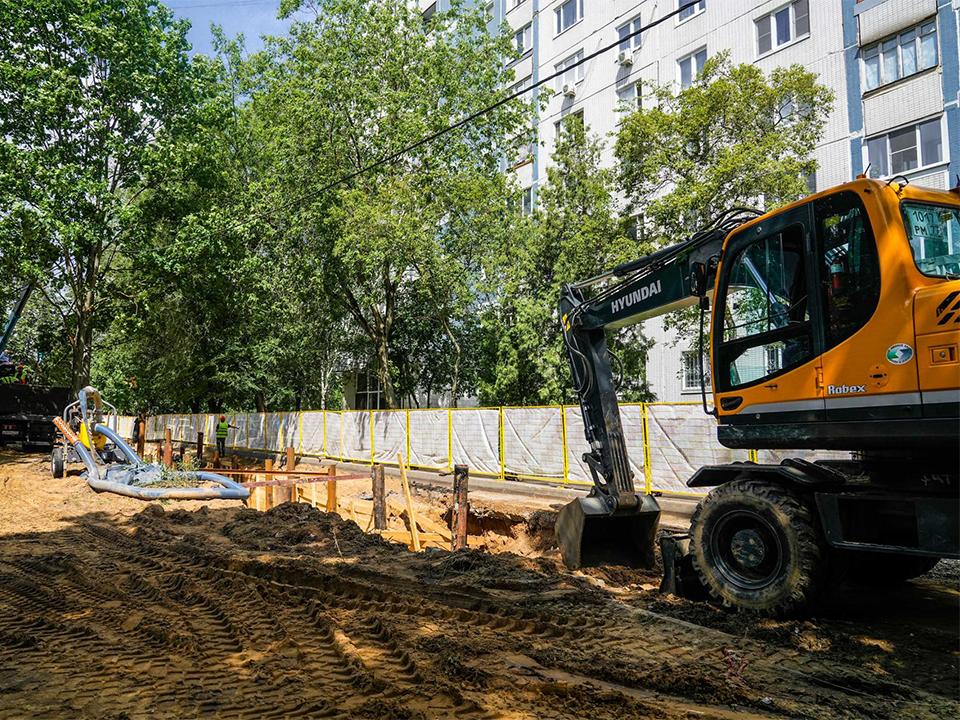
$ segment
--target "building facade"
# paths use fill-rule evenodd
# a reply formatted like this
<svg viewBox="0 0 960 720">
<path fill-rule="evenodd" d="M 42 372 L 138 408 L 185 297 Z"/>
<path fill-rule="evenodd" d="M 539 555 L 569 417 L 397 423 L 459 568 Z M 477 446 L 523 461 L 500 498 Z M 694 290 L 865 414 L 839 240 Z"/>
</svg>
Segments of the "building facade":
<svg viewBox="0 0 960 720">
<path fill-rule="evenodd" d="M 726 49 L 733 63 L 754 63 L 765 72 L 796 63 L 817 74 L 820 82 L 833 90 L 836 99 L 821 142 L 812 152 L 820 167 L 807 184 L 814 192 L 854 179 L 860 172 L 883 178 L 901 175 L 916 183 L 939 188 L 951 187 L 960 175 L 960 0 L 704 0 L 632 39 L 625 36 L 690 2 L 687 0 L 494 0 L 485 3 L 492 32 L 506 25 L 521 56 L 513 65 L 516 88 L 532 87 L 557 72 L 564 72 L 551 83 L 554 95 L 538 118 L 538 140 L 518 157 L 511 148 L 507 164 L 524 190 L 524 206 L 534 207 L 563 117 L 579 114 L 590 132 L 608 139 L 604 161 L 613 164 L 612 139 L 623 112 L 634 103 L 643 104 L 642 82 L 682 87 L 694 81 L 705 60 Z M 656 341 L 648 360 L 648 382 L 660 401 L 696 400 L 700 392 L 696 355 L 655 320 L 645 323 L 644 333 Z M 450 0 L 418 0 L 425 14 L 445 7 Z M 622 42 L 614 49 L 577 66 L 575 62 L 618 40 Z"/>
</svg>

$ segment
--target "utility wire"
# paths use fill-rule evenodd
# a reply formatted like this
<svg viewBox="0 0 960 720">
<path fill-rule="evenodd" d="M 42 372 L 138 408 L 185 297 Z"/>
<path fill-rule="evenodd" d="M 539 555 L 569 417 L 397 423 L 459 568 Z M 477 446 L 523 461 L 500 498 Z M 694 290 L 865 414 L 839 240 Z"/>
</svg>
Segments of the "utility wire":
<svg viewBox="0 0 960 720">
<path fill-rule="evenodd" d="M 318 196 L 353 179 L 378 168 L 392 163 L 409 153 L 471 123 L 475 120 L 534 89 L 551 82 L 571 70 L 617 47 L 622 43 L 635 37 L 698 4 L 701 0 L 691 0 L 676 9 L 599 49 L 585 56 L 579 60 L 528 86 L 512 93 L 494 103 L 463 118 L 391 154 L 349 173 L 318 188 L 271 209 L 250 215 L 246 218 L 226 227 L 210 232 L 206 237 L 236 230 L 254 221 L 264 219 L 279 211 L 293 207 Z M 147 252 L 161 248 L 152 248 L 133 252 Z"/>
</svg>

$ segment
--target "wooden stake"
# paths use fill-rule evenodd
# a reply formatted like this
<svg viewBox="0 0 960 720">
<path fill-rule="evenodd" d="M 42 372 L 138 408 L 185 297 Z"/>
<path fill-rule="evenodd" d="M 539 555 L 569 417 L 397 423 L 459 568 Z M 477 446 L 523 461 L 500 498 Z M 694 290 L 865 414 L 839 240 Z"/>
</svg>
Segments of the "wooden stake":
<svg viewBox="0 0 960 720">
<path fill-rule="evenodd" d="M 373 507 L 373 527 L 377 530 L 386 530 L 387 524 L 385 494 L 385 477 L 383 465 L 377 464 L 371 469 L 372 483 Z"/>
<path fill-rule="evenodd" d="M 326 512 L 337 512 L 337 485 L 336 481 L 332 481 L 325 484 L 327 488 L 327 493 Z M 328 474 L 332 476 L 336 476 L 336 465 L 331 466 Z"/>
<path fill-rule="evenodd" d="M 163 462 L 169 469 L 173 467 L 172 433 L 172 429 L 166 428 L 164 433 Z"/>
<path fill-rule="evenodd" d="M 204 442 L 204 435 L 202 431 L 198 432 L 197 441 L 197 452 L 198 466 L 203 467 Z"/>
<path fill-rule="evenodd" d="M 417 552 L 421 551 L 421 545 L 418 532 L 415 513 L 406 473 L 406 468 L 404 462 L 404 458 L 402 453 L 398 453 L 398 460 L 400 468 L 402 485 L 405 496 L 410 526 L 410 533 L 412 542 L 413 550 Z"/>
<path fill-rule="evenodd" d="M 136 439 L 137 454 L 142 458 L 144 457 L 146 436 L 146 417 L 138 426 L 138 436 Z"/>
<path fill-rule="evenodd" d="M 295 469 L 296 461 L 295 451 L 292 445 L 286 448 L 286 471 L 292 471 Z"/>
<path fill-rule="evenodd" d="M 468 527 L 467 529 L 469 508 L 468 497 L 468 465 L 459 464 L 454 466 L 454 482 L 453 486 L 454 502 L 452 550 L 466 549 L 468 545 Z"/>
</svg>

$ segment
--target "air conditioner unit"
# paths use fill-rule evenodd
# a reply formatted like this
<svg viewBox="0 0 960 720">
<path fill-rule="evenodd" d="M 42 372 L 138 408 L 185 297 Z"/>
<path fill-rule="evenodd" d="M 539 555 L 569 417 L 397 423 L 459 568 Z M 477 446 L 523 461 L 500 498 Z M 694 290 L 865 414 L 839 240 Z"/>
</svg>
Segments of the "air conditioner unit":
<svg viewBox="0 0 960 720">
<path fill-rule="evenodd" d="M 564 96 L 569 97 L 575 97 L 576 93 L 576 89 L 575 85 L 571 83 L 568 83 L 563 85 L 562 91 Z"/>
<path fill-rule="evenodd" d="M 620 51 L 617 58 L 617 63 L 622 66 L 632 65 L 633 61 L 633 55 L 632 51 Z"/>
</svg>

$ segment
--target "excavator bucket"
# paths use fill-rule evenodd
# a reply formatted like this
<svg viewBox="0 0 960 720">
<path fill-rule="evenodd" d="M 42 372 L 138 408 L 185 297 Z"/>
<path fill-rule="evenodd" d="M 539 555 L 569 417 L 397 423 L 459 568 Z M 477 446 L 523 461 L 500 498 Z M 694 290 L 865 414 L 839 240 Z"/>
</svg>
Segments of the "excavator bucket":
<svg viewBox="0 0 960 720">
<path fill-rule="evenodd" d="M 559 512 L 556 525 L 556 534 L 563 561 L 568 568 L 575 569 L 605 565 L 622 565 L 632 567 L 651 568 L 655 566 L 654 545 L 660 520 L 660 509 L 653 495 L 637 494 L 638 501 L 636 506 L 628 510 L 622 509 L 612 514 L 602 498 L 594 495 L 576 499 L 563 507 Z"/>
</svg>

